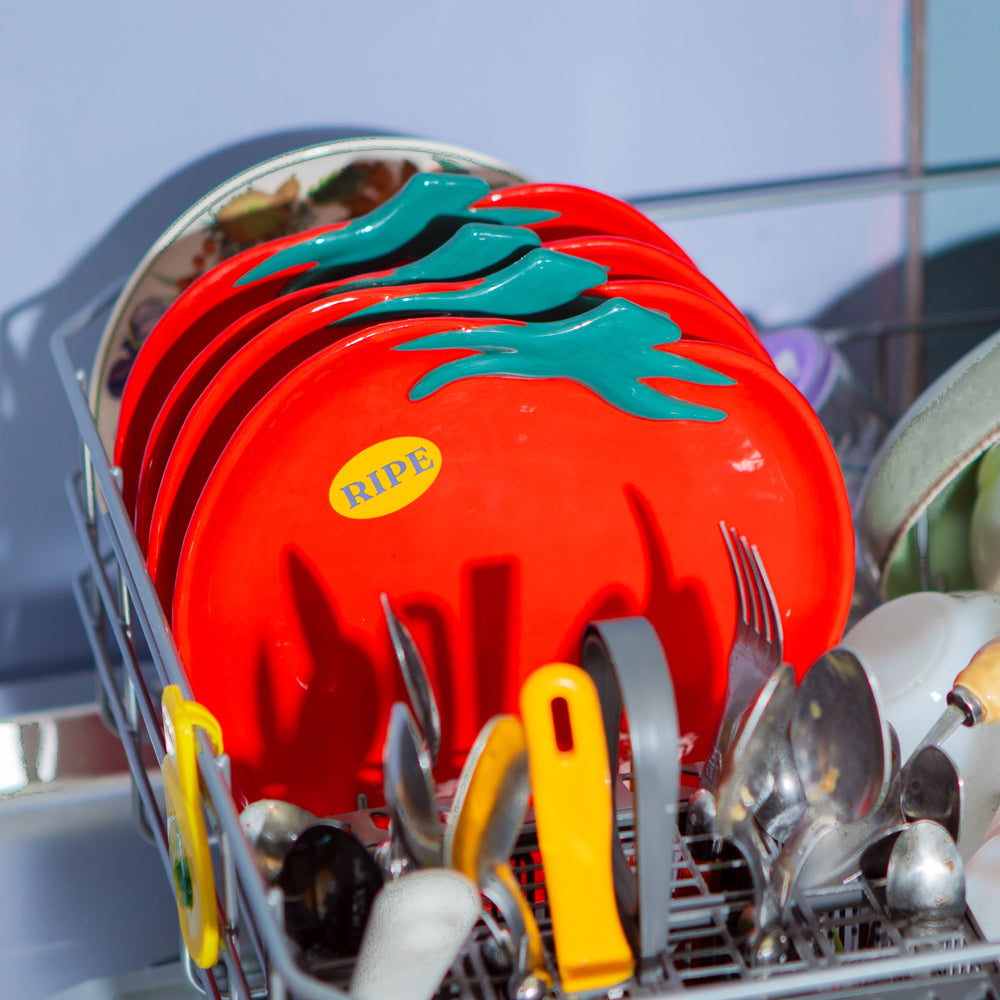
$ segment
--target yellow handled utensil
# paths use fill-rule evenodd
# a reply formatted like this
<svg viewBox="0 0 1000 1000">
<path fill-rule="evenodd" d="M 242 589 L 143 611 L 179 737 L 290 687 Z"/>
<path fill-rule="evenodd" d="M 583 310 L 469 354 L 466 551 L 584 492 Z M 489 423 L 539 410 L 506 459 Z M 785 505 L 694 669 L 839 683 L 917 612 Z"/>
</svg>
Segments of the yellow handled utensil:
<svg viewBox="0 0 1000 1000">
<path fill-rule="evenodd" d="M 630 979 L 634 970 L 634 956 L 619 919 L 612 874 L 612 787 L 600 702 L 595 684 L 582 668 L 556 662 L 540 668 L 529 676 L 521 689 L 520 706 L 527 738 L 536 823 L 547 887 L 559 973 L 563 990 L 570 993 L 606 989 Z"/>
<path fill-rule="evenodd" d="M 985 644 L 973 655 L 969 663 L 956 677 L 952 688 L 947 697 L 947 706 L 930 730 L 911 755 L 911 761 L 920 750 L 931 745 L 940 746 L 960 725 L 971 726 L 995 723 L 1000 717 L 1000 637 L 996 637 Z"/>
<path fill-rule="evenodd" d="M 201 704 L 183 699 L 177 686 L 171 685 L 163 690 L 162 705 L 166 751 L 161 766 L 166 804 L 168 851 L 173 875 L 182 937 L 193 961 L 201 968 L 209 968 L 217 963 L 219 954 L 218 910 L 210 849 L 203 811 L 197 759 L 196 726 L 208 734 L 215 754 L 221 754 L 223 747 L 221 727 L 212 714 Z"/>
<path fill-rule="evenodd" d="M 548 971 L 542 938 L 534 912 L 524 895 L 510 865 L 510 859 L 523 823 L 528 803 L 530 784 L 526 737 L 520 719 L 513 715 L 496 715 L 485 724 L 469 753 L 459 779 L 445 833 L 444 858 L 447 865 L 468 876 L 490 895 L 501 897 L 496 900 L 512 933 L 515 952 L 519 953 L 522 939 L 526 944 L 523 968 L 516 968 L 519 975 L 536 977 L 548 989 L 553 981 Z"/>
</svg>

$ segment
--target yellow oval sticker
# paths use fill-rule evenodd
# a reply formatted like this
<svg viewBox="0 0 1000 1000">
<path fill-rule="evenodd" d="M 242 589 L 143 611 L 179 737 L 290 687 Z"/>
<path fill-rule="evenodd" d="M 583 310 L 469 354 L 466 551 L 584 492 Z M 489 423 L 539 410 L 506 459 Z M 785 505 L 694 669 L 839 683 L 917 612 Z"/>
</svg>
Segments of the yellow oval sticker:
<svg viewBox="0 0 1000 1000">
<path fill-rule="evenodd" d="M 427 439 L 407 436 L 387 439 L 370 446 L 348 460 L 336 474 L 329 488 L 329 501 L 335 511 L 348 518 L 367 519 L 383 516 L 399 510 L 413 502 L 431 486 L 439 474 L 442 458 L 439 448 Z"/>
</svg>

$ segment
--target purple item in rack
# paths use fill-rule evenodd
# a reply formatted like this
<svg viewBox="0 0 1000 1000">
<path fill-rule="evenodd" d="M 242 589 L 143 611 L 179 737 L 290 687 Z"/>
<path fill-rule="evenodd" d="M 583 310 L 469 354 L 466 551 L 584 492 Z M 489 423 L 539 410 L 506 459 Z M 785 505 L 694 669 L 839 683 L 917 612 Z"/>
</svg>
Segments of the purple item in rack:
<svg viewBox="0 0 1000 1000">
<path fill-rule="evenodd" d="M 814 329 L 807 327 L 790 327 L 765 334 L 762 339 L 778 370 L 796 386 L 818 413 L 833 391 L 837 373 L 836 356 L 833 348 Z"/>
<path fill-rule="evenodd" d="M 862 480 L 881 441 L 888 430 L 888 423 L 856 380 L 845 358 L 819 331 L 805 325 L 775 330 L 761 337 L 779 372 L 796 386 L 817 413 L 833 444 L 842 468 L 852 506 L 856 501 Z"/>
</svg>

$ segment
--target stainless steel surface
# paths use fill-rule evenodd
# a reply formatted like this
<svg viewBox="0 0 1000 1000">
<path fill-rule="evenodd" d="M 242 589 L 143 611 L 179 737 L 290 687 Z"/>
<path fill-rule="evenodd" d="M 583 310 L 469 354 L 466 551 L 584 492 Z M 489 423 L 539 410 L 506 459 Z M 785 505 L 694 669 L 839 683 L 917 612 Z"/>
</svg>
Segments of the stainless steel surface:
<svg viewBox="0 0 1000 1000">
<path fill-rule="evenodd" d="M 384 753 L 384 784 L 392 838 L 406 858 L 419 868 L 436 867 L 442 864 L 444 832 L 435 798 L 435 789 L 429 762 L 420 742 L 412 715 L 405 704 L 398 702 L 392 706 Z"/>
<path fill-rule="evenodd" d="M 733 575 L 737 598 L 735 630 L 728 662 L 727 683 L 718 727 L 701 775 L 700 786 L 713 793 L 718 789 L 723 756 L 731 745 L 741 720 L 782 658 L 782 627 L 775 597 L 756 546 L 752 546 L 733 528 L 720 523 Z"/>
<path fill-rule="evenodd" d="M 839 822 L 849 822 L 860 818 L 876 806 L 886 785 L 891 761 L 888 749 L 891 743 L 873 682 L 857 656 L 847 649 L 833 649 L 821 656 L 806 672 L 799 685 L 789 729 L 792 752 L 812 816 L 827 815 Z"/>
<path fill-rule="evenodd" d="M 959 835 L 962 811 L 963 780 L 957 765 L 946 752 L 935 746 L 927 746 L 916 754 L 906 767 L 900 791 L 900 809 L 904 818 L 909 821 L 928 819 L 939 823 L 957 843 Z"/>
<path fill-rule="evenodd" d="M 272 884 L 277 880 L 289 851 L 300 834 L 318 820 L 313 814 L 291 803 L 280 800 L 268 799 L 250 803 L 240 814 L 240 821 L 251 851 L 263 877 Z"/>
<path fill-rule="evenodd" d="M 866 671 L 855 655 L 846 650 L 834 649 L 821 656 L 804 675 L 796 692 L 789 727 L 791 750 L 807 803 L 805 811 L 771 863 L 766 890 L 761 900 L 755 931 L 757 958 L 768 962 L 777 960 L 785 950 L 784 934 L 791 895 L 807 861 L 828 828 L 859 820 L 874 810 L 886 784 L 888 764 L 886 750 L 889 741 L 875 691 Z"/>
<path fill-rule="evenodd" d="M 900 832 L 909 822 L 926 819 L 941 824 L 953 837 L 957 836 L 961 807 L 961 778 L 953 761 L 936 747 L 928 747 L 915 755 L 890 783 L 883 799 L 877 808 L 856 821 L 827 827 L 819 831 L 816 842 L 802 865 L 798 878 L 802 887 L 813 889 L 848 881 L 864 872 L 866 853 Z"/>
<path fill-rule="evenodd" d="M 441 727 L 438 707 L 423 659 L 408 629 L 393 611 L 387 595 L 381 594 L 381 603 L 392 643 L 416 719 L 425 743 L 431 766 L 436 765 L 441 739 Z"/>
<path fill-rule="evenodd" d="M 901 832 L 892 850 L 888 866 L 886 893 L 889 912 L 904 919 L 907 932 L 921 931 L 961 920 L 965 911 L 965 879 L 963 866 L 954 840 L 939 824 L 929 820 L 918 820 Z"/>
</svg>

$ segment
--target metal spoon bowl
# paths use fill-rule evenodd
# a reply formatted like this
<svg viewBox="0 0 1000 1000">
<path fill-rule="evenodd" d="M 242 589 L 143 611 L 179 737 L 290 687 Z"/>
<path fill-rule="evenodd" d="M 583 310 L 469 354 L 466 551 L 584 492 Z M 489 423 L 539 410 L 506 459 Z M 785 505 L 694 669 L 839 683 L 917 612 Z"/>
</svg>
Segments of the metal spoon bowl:
<svg viewBox="0 0 1000 1000">
<path fill-rule="evenodd" d="M 891 741 L 882 713 L 875 683 L 855 653 L 843 648 L 835 648 L 822 655 L 803 676 L 798 689 L 789 730 L 793 758 L 804 788 L 810 812 L 813 816 L 826 815 L 842 823 L 858 820 L 876 806 L 887 784 L 891 765 L 891 755 L 885 752 Z"/>
<path fill-rule="evenodd" d="M 917 933 L 957 923 L 965 914 L 965 880 L 964 869 L 954 839 L 941 825 L 929 820 L 918 820 L 905 828 L 896 840 L 888 865 L 886 888 L 886 898 L 890 914 L 904 921 L 908 931 Z"/>
<path fill-rule="evenodd" d="M 384 785 L 394 849 L 419 868 L 441 866 L 444 830 L 435 800 L 435 789 L 429 760 L 422 746 L 412 714 L 404 703 L 398 702 L 392 706 L 384 755 Z"/>
</svg>

